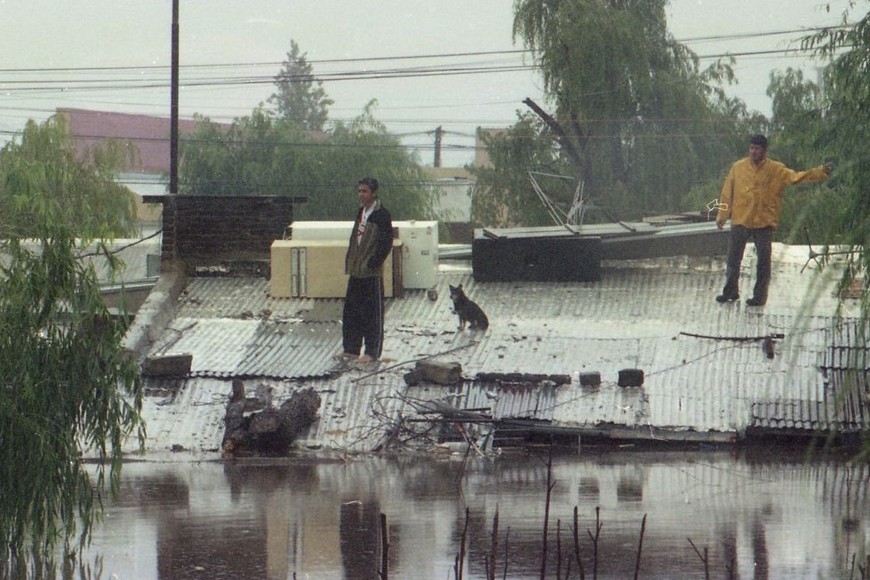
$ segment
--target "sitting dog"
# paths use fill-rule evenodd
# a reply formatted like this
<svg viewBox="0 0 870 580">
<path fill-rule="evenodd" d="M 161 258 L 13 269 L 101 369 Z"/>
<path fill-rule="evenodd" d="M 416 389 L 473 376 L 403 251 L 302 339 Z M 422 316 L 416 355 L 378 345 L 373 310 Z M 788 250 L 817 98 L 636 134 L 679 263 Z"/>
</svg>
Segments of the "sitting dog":
<svg viewBox="0 0 870 580">
<path fill-rule="evenodd" d="M 459 320 L 459 330 L 464 330 L 467 323 L 471 329 L 477 329 L 486 330 L 488 327 L 488 318 L 478 304 L 468 298 L 461 284 L 457 286 L 449 286 L 451 300 L 453 301 L 454 311 L 458 316 Z"/>
</svg>

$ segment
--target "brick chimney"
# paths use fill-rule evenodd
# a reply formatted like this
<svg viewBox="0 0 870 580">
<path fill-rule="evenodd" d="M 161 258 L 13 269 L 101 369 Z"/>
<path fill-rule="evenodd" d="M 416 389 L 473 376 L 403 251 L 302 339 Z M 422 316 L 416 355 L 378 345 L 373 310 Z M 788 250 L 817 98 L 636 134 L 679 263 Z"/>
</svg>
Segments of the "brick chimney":
<svg viewBox="0 0 870 580">
<path fill-rule="evenodd" d="M 293 221 L 294 205 L 308 201 L 306 197 L 271 196 L 168 195 L 146 196 L 142 199 L 147 203 L 162 203 L 163 224 L 161 260 L 163 269 L 182 267 L 189 274 L 210 270 L 248 269 L 252 264 L 257 272 L 267 276 L 272 241 L 283 238 L 286 229 Z M 257 267 L 258 263 L 263 267 L 263 272 Z"/>
</svg>

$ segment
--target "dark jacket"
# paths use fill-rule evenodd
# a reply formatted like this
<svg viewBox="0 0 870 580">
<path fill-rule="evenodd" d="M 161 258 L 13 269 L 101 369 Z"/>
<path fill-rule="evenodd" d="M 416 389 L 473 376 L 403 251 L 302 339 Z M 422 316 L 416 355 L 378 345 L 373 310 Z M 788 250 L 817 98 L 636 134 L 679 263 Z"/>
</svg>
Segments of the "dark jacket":
<svg viewBox="0 0 870 580">
<path fill-rule="evenodd" d="M 357 241 L 357 232 L 363 213 L 363 208 L 359 208 L 350 237 L 345 264 L 345 273 L 354 277 L 374 277 L 383 275 L 383 264 L 392 249 L 393 241 L 393 232 L 391 215 L 378 198 L 373 210 L 368 219 L 363 236 Z"/>
</svg>

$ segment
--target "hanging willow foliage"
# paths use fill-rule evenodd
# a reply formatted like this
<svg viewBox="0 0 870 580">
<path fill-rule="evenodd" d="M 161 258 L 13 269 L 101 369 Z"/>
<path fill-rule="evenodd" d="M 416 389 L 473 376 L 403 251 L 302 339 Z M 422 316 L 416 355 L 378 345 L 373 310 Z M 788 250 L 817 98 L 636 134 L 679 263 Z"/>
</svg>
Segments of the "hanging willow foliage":
<svg viewBox="0 0 870 580">
<path fill-rule="evenodd" d="M 539 102 L 527 98 L 522 103 L 543 122 L 533 126 L 524 115 L 514 127 L 484 140 L 493 169 L 477 169 L 473 213 L 477 225 L 541 226 L 541 212 L 527 173 L 533 171 L 571 177 L 568 187 L 548 186 L 547 192 L 563 211 L 570 209 L 574 193 L 581 187 L 592 218 L 601 221 L 632 220 L 663 213 L 703 210 L 706 201 L 718 194 L 724 169 L 735 154 L 735 143 L 743 147 L 746 123 L 758 124 L 741 101 L 729 98 L 724 90 L 734 79 L 731 63 L 722 60 L 701 70 L 699 56 L 673 38 L 667 27 L 666 0 L 516 0 L 513 35 L 528 48 L 543 82 L 544 98 Z M 683 201 L 693 189 L 703 189 L 699 200 Z"/>
<path fill-rule="evenodd" d="M 46 561 L 62 542 L 69 555 L 89 542 L 93 523 L 100 517 L 105 491 L 116 492 L 120 472 L 123 441 L 133 433 L 143 443 L 145 429 L 141 419 L 142 390 L 137 363 L 120 346 L 126 323 L 112 315 L 101 296 L 98 277 L 93 265 L 77 259 L 77 246 L 67 226 L 51 225 L 49 203 L 36 245 L 13 238 L 4 242 L 0 279 L 0 490 L 0 577 L 8 570 L 20 570 L 22 555 L 31 555 L 33 562 Z M 86 468 L 81 459 L 86 456 L 98 459 L 95 470 Z M 101 248 L 111 264 L 117 265 L 105 247 Z"/>
<path fill-rule="evenodd" d="M 126 187 L 116 183 L 114 179 L 125 160 L 135 159 L 133 144 L 113 141 L 78 152 L 64 116 L 56 115 L 39 124 L 32 120 L 27 122 L 21 136 L 5 144 L 0 150 L 0 233 L 5 237 L 38 237 L 46 215 L 51 215 L 53 220 L 68 225 L 77 236 L 99 238 L 131 236 L 137 233 L 135 194 Z"/>
</svg>

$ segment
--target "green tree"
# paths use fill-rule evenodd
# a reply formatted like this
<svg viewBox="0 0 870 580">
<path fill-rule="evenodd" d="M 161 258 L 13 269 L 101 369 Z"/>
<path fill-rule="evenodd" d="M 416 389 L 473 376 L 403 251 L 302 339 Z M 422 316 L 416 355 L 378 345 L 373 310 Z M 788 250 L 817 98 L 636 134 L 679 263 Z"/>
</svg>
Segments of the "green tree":
<svg viewBox="0 0 870 580">
<path fill-rule="evenodd" d="M 396 219 L 428 219 L 432 214 L 433 196 L 425 187 L 419 160 L 402 146 L 372 114 L 376 103 L 372 102 L 359 117 L 350 123 L 337 123 L 331 132 L 313 134 L 303 130 L 293 121 L 274 118 L 257 108 L 250 116 L 234 120 L 228 132 L 202 118 L 193 137 L 183 142 L 179 184 L 180 194 L 221 195 L 280 195 L 307 196 L 309 201 L 296 209 L 295 218 L 318 220 L 350 220 L 357 208 L 356 183 L 362 176 L 371 175 L 380 181 L 384 200 Z"/>
<path fill-rule="evenodd" d="M 79 258 L 84 242 L 75 242 L 78 232 L 71 227 L 67 205 L 42 196 L 34 195 L 18 197 L 16 211 L 32 219 L 27 228 L 11 227 L 7 230 L 27 230 L 28 241 L 9 233 L 3 243 L 4 260 L 0 266 L 0 453 L 0 577 L 43 576 L 60 541 L 67 555 L 74 555 L 89 541 L 93 523 L 100 517 L 104 493 L 116 490 L 122 459 L 122 443 L 134 431 L 141 442 L 145 431 L 139 415 L 143 397 L 137 364 L 120 346 L 126 322 L 113 316 L 102 299 L 98 275 L 92 263 Z M 64 169 L 35 163 L 33 171 L 40 174 L 49 169 L 57 180 L 77 177 L 78 171 L 66 174 Z M 80 460 L 84 453 L 97 459 L 92 476 Z M 112 268 L 119 265 L 102 243 L 98 245 Z"/>
<path fill-rule="evenodd" d="M 821 89 L 816 83 L 804 79 L 802 71 L 789 68 L 785 72 L 771 72 L 767 95 L 771 97 L 773 114 L 770 121 L 771 155 L 791 167 L 803 169 L 820 165 L 829 153 L 819 148 L 819 139 L 825 127 Z M 820 184 L 806 184 L 790 188 L 783 201 L 783 209 L 777 235 L 778 239 L 800 243 L 822 243 L 832 241 L 827 225 L 842 220 L 844 205 L 841 198 L 841 191 L 835 178 Z"/>
<path fill-rule="evenodd" d="M 772 116 L 770 122 L 770 132 L 779 135 L 778 145 L 784 145 L 783 141 L 787 138 L 789 147 L 795 150 L 811 149 L 821 127 L 822 110 L 821 91 L 817 84 L 805 79 L 801 70 L 789 68 L 783 72 L 775 71 L 770 74 L 770 80 L 766 93 L 772 103 Z"/>
<path fill-rule="evenodd" d="M 309 166 L 308 203 L 300 207 L 297 215 L 301 219 L 352 219 L 359 205 L 356 190 L 357 181 L 366 174 L 377 178 L 381 184 L 380 195 L 396 220 L 419 219 L 431 219 L 435 200 L 433 192 L 425 186 L 425 179 L 418 157 L 406 149 L 397 138 L 389 134 L 385 126 L 374 117 L 376 102 L 372 101 L 366 107 L 363 113 L 350 123 L 337 123 L 325 143 L 311 149 L 311 153 L 315 156 Z"/>
<path fill-rule="evenodd" d="M 228 129 L 197 115 L 196 131 L 189 139 L 181 140 L 182 160 L 179 176 L 179 192 L 183 194 L 218 195 L 296 195 L 292 183 L 277 181 L 273 178 L 285 168 L 276 166 L 278 151 L 287 150 L 292 152 L 290 157 L 284 157 L 292 172 L 302 162 L 298 157 L 307 146 L 308 136 L 293 123 L 275 119 L 259 107 L 249 116 L 235 119 Z"/>
<path fill-rule="evenodd" d="M 600 205 L 608 205 L 621 217 L 678 209 L 687 191 L 721 173 L 738 134 L 737 118 L 730 115 L 745 111 L 736 100 L 727 99 L 720 85 L 734 80 L 730 64 L 717 63 L 701 72 L 696 55 L 673 39 L 667 31 L 665 11 L 666 0 L 518 0 L 515 5 L 514 35 L 535 53 L 552 112 L 528 98 L 525 103 L 548 127 L 540 136 L 556 144 L 558 154 L 569 174 L 582 183 L 586 195 Z"/>
<path fill-rule="evenodd" d="M 867 67 L 870 60 L 870 13 L 865 14 L 853 24 L 849 22 L 853 15 L 848 11 L 843 14 L 843 26 L 825 29 L 803 41 L 803 47 L 830 61 L 824 72 L 825 100 L 824 127 L 817 141 L 819 149 L 829 151 L 834 159 L 836 183 L 841 195 L 840 202 L 844 206 L 839 218 L 831 222 L 828 229 L 831 240 L 857 249 L 853 254 L 848 255 L 849 267 L 845 268 L 842 283 L 849 287 L 855 278 L 866 277 L 870 270 L 870 206 L 867 202 L 867 193 L 870 189 L 870 117 L 870 72 Z M 862 303 L 865 318 L 869 317 L 867 287 L 865 283 Z M 858 6 L 856 2 L 851 4 L 853 11 Z"/>
<path fill-rule="evenodd" d="M 868 320 L 870 316 L 870 295 L 867 277 L 870 272 L 870 207 L 867 202 L 867 193 L 870 189 L 870 122 L 870 67 L 870 11 L 853 22 L 853 13 L 860 2 L 850 2 L 850 9 L 844 12 L 842 25 L 825 29 L 804 39 L 802 46 L 829 61 L 824 71 L 824 106 L 823 127 L 816 142 L 818 149 L 829 152 L 834 162 L 834 178 L 839 198 L 830 202 L 839 204 L 842 209 L 827 225 L 828 240 L 839 245 L 834 252 L 852 251 L 837 257 L 847 260 L 839 283 L 842 289 L 861 288 L 861 317 L 864 324 L 859 324 L 855 338 L 860 348 L 851 349 L 847 355 L 851 360 L 848 367 L 857 369 L 854 379 L 847 379 L 843 391 L 859 398 L 866 397 L 866 383 L 860 370 L 867 367 L 863 358 L 868 342 Z M 865 461 L 870 455 L 870 440 L 865 432 L 862 451 L 856 459 Z M 823 256 L 823 264 L 829 259 Z"/>
<path fill-rule="evenodd" d="M 276 92 L 270 96 L 269 102 L 276 105 L 278 116 L 291 121 L 308 131 L 323 131 L 328 117 L 328 108 L 334 101 L 327 97 L 321 81 L 315 79 L 311 65 L 307 61 L 305 53 L 301 54 L 298 44 L 291 40 L 291 47 L 279 73 L 275 78 Z"/>
<path fill-rule="evenodd" d="M 183 194 L 216 195 L 287 195 L 308 197 L 308 202 L 294 210 L 297 219 L 348 220 L 357 208 L 356 183 L 362 176 L 375 176 L 382 185 L 382 194 L 395 219 L 427 219 L 433 215 L 434 195 L 426 186 L 419 160 L 415 154 L 407 152 L 398 139 L 390 135 L 374 115 L 375 101 L 370 102 L 359 117 L 348 123 L 336 122 L 330 131 L 324 131 L 330 101 L 295 41 L 291 41 L 291 49 L 275 82 L 277 90 L 268 100 L 277 106 L 277 115 L 258 107 L 251 115 L 234 120 L 228 130 L 202 117 L 198 117 L 197 129 L 191 137 L 182 142 L 182 159 L 179 178 L 179 192 Z"/>
<path fill-rule="evenodd" d="M 27 122 L 21 137 L 6 144 L 0 151 L 0 224 L 3 236 L 23 237 L 36 235 L 42 218 L 41 210 L 51 209 L 54 219 L 61 221 L 80 237 L 105 238 L 130 236 L 137 231 L 135 197 L 129 189 L 115 182 L 116 169 L 125 156 L 131 153 L 122 143 L 112 143 L 90 150 L 86 160 L 79 160 L 63 116 L 55 116 L 40 124 L 32 120 Z"/>
<path fill-rule="evenodd" d="M 547 127 L 535 116 L 527 113 L 520 116 L 518 122 L 503 132 L 493 133 L 481 132 L 482 141 L 487 150 L 491 165 L 469 167 L 476 179 L 472 195 L 472 220 L 476 226 L 498 227 L 535 226 L 553 225 L 553 221 L 534 190 L 529 172 L 538 172 L 558 176 L 564 175 L 568 169 L 550 139 L 542 139 L 541 135 L 547 133 Z M 571 183 L 556 179 L 543 179 L 542 187 L 547 195 L 562 199 L 568 198 Z"/>
</svg>

